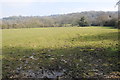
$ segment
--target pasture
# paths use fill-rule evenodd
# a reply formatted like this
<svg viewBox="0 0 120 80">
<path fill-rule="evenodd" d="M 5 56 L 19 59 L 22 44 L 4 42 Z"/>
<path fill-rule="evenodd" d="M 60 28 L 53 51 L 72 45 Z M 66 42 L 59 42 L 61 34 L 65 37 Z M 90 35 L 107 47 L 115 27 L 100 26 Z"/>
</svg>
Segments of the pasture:
<svg viewBox="0 0 120 80">
<path fill-rule="evenodd" d="M 54 78 L 58 77 L 63 78 L 92 78 L 97 77 L 108 78 L 112 77 L 113 78 L 119 77 L 118 74 L 120 74 L 119 71 L 118 64 L 120 64 L 120 62 L 118 59 L 119 56 L 118 51 L 119 53 L 118 46 L 119 46 L 118 41 L 118 29 L 116 29 L 105 27 L 50 27 L 48 28 L 34 28 L 14 29 L 6 29 L 2 30 L 2 37 L 3 35 L 2 42 L 3 42 L 2 47 L 3 52 L 2 56 L 3 64 L 2 69 L 3 67 L 3 78 L 44 78 L 42 77 Z"/>
</svg>

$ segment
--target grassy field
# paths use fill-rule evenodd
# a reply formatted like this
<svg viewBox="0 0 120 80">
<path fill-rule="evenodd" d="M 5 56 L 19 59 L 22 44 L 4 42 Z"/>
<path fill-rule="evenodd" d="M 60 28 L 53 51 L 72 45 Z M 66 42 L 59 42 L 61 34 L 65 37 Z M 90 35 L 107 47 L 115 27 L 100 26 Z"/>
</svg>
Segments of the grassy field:
<svg viewBox="0 0 120 80">
<path fill-rule="evenodd" d="M 120 73 L 119 74 L 118 64 L 120 64 L 120 62 L 118 59 L 118 44 L 118 31 L 119 30 L 110 28 L 102 27 L 51 27 L 49 28 L 41 28 L 11 29 L 4 29 L 2 32 L 3 38 L 3 42 L 2 46 L 3 54 L 2 58 L 3 60 L 3 78 L 31 78 L 29 77 L 36 78 L 40 78 L 44 77 L 53 78 L 59 77 L 63 78 L 68 77 L 77 78 L 81 78 L 81 77 L 85 78 L 102 77 L 106 78 L 113 77 L 111 78 L 119 77 Z"/>
</svg>

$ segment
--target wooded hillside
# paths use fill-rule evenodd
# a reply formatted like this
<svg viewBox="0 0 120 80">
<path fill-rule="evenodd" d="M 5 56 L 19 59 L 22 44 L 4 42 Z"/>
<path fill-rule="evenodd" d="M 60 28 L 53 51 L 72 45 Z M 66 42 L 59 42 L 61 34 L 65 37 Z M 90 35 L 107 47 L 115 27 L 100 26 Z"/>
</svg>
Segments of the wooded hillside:
<svg viewBox="0 0 120 80">
<path fill-rule="evenodd" d="M 87 23 L 83 25 L 88 26 L 106 26 L 117 27 L 118 25 L 118 13 L 116 12 L 111 12 L 95 11 L 85 11 L 87 12 L 75 13 L 63 14 L 59 15 L 58 13 L 58 15 L 42 16 L 14 16 L 8 17 L 1 19 L 2 21 L 2 29 L 18 28 L 31 28 L 46 27 L 65 27 L 76 26 L 80 26 L 79 24 L 82 17 L 84 17 L 84 18 L 86 22 Z"/>
</svg>

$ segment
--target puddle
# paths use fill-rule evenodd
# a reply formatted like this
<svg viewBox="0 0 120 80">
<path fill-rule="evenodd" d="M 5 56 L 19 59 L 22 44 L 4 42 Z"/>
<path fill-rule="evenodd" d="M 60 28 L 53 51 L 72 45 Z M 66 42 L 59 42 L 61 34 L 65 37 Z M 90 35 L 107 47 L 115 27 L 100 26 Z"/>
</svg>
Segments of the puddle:
<svg viewBox="0 0 120 80">
<path fill-rule="evenodd" d="M 20 76 L 23 78 L 56 78 L 64 75 L 65 70 L 61 70 L 57 71 L 56 70 L 52 71 L 54 70 L 41 69 L 37 71 L 32 70 L 22 71 L 20 72 Z"/>
</svg>

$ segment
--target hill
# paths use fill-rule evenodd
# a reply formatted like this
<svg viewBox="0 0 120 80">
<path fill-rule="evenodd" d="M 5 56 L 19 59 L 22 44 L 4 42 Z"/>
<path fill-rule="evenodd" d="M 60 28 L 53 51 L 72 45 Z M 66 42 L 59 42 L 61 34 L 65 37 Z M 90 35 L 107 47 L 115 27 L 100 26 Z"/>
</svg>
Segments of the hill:
<svg viewBox="0 0 120 80">
<path fill-rule="evenodd" d="M 14 16 L 2 18 L 2 23 L 1 28 L 3 29 L 18 28 L 32 28 L 47 27 L 65 27 L 74 26 L 78 26 L 78 23 L 81 18 L 81 17 L 85 17 L 86 23 L 87 21 L 87 26 L 109 26 L 116 27 L 118 26 L 118 22 L 117 17 L 118 19 L 118 13 L 113 11 L 109 12 L 111 11 L 106 12 L 100 11 L 87 11 L 78 13 L 60 14 L 47 16 Z"/>
</svg>

